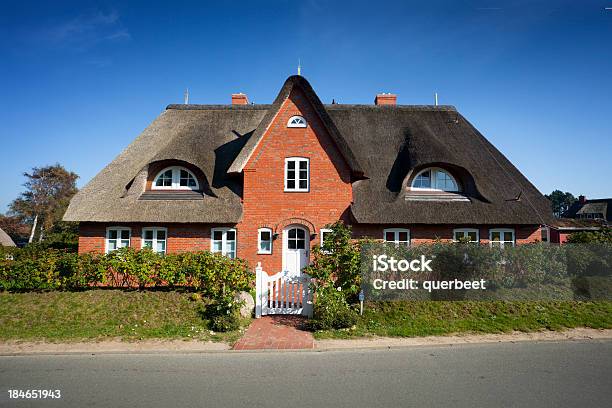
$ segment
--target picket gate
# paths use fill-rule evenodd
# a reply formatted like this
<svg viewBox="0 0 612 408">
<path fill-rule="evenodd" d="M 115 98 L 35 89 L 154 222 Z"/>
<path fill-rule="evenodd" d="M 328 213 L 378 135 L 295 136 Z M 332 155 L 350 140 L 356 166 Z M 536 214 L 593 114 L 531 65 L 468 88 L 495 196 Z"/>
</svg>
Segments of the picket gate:
<svg viewBox="0 0 612 408">
<path fill-rule="evenodd" d="M 259 262 L 256 269 L 256 298 L 255 317 L 258 318 L 265 315 L 280 314 L 287 314 L 304 315 L 312 318 L 313 308 L 313 293 L 310 283 L 311 279 L 309 275 L 303 273 L 299 276 L 293 276 L 287 271 L 280 272 L 270 277 L 262 268 Z"/>
</svg>

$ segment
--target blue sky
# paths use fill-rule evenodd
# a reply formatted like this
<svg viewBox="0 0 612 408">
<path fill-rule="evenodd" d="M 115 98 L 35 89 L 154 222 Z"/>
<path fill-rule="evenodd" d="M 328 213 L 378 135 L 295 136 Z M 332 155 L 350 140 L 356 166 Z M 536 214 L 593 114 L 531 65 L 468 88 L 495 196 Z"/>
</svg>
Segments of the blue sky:
<svg viewBox="0 0 612 408">
<path fill-rule="evenodd" d="M 324 103 L 371 103 L 376 92 L 395 92 L 400 104 L 429 104 L 437 91 L 442 104 L 453 104 L 545 194 L 557 188 L 594 198 L 612 195 L 612 44 L 612 5 L 612 1 L 442 1 L 360 2 L 296 1 L 258 2 L 174 2 L 77 1 L 73 2 L 1 2 L 0 25 L 0 168 L 3 182 L 0 191 L 0 213 L 22 191 L 23 173 L 34 166 L 60 163 L 79 174 L 81 187 L 128 145 L 168 104 L 182 102 L 184 89 L 189 87 L 192 103 L 229 103 L 231 92 L 245 92 L 254 103 L 271 103 L 287 76 L 295 73 L 298 59 L 302 59 L 302 71 Z"/>
</svg>

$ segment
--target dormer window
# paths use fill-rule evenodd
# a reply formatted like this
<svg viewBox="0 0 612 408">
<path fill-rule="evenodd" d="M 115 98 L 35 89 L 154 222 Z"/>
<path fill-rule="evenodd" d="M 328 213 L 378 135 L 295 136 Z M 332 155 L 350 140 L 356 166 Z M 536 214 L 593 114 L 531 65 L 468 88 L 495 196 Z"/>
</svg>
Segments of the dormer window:
<svg viewBox="0 0 612 408">
<path fill-rule="evenodd" d="M 411 186 L 411 190 L 421 190 L 440 191 L 455 192 L 459 191 L 458 183 L 456 181 L 447 171 L 439 168 L 428 168 L 418 173 L 414 179 Z"/>
<path fill-rule="evenodd" d="M 155 178 L 152 185 L 152 189 L 157 190 L 161 190 L 165 189 L 172 190 L 199 190 L 199 184 L 192 172 L 183 167 L 178 166 L 174 166 L 162 170 Z"/>
<path fill-rule="evenodd" d="M 287 124 L 287 127 L 292 128 L 303 128 L 307 127 L 307 123 L 304 117 L 300 116 L 292 116 L 289 120 Z"/>
</svg>

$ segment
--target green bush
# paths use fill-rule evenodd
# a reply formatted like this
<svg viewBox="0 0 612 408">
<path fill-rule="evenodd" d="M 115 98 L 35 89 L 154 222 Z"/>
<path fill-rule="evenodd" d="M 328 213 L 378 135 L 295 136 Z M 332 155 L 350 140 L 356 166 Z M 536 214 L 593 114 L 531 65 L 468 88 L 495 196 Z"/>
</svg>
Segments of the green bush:
<svg viewBox="0 0 612 408">
<path fill-rule="evenodd" d="M 309 320 L 307 324 L 309 329 L 314 330 L 324 330 L 350 328 L 356 324 L 358 317 L 357 312 L 351 308 L 346 299 L 346 296 L 340 291 L 336 290 L 332 287 L 327 287 L 317 292 L 314 307 L 313 319 Z"/>
<path fill-rule="evenodd" d="M 207 297 L 217 299 L 226 294 L 234 294 L 239 291 L 249 291 L 253 284 L 254 275 L 250 272 L 246 261 L 233 259 L 206 251 L 164 255 L 154 253 L 148 249 L 138 250 L 130 248 L 122 248 L 106 255 L 98 254 L 78 254 L 61 250 L 27 247 L 23 249 L 9 249 L 0 247 L 0 290 L 10 290 L 14 291 L 59 289 L 64 290 L 74 290 L 99 285 L 115 287 L 163 287 L 184 286 L 200 292 Z"/>
<path fill-rule="evenodd" d="M 225 294 L 206 304 L 203 303 L 200 308 L 200 313 L 203 318 L 207 319 L 209 328 L 215 331 L 222 332 L 237 330 L 240 326 L 241 319 L 240 312 L 240 307 L 243 305 L 239 302 L 236 302 L 232 294 Z"/>
</svg>

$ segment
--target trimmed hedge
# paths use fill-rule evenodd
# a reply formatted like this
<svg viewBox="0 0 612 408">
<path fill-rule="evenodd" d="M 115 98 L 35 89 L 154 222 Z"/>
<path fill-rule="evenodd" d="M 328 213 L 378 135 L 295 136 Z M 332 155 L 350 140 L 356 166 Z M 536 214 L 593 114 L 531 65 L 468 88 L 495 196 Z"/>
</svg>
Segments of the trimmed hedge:
<svg viewBox="0 0 612 408">
<path fill-rule="evenodd" d="M 239 259 L 232 259 L 206 251 L 161 255 L 154 253 L 148 249 L 138 250 L 123 248 L 105 255 L 99 254 L 79 254 L 53 249 L 27 248 L 20 249 L 0 247 L 0 290 L 18 291 L 37 290 L 74 290 L 97 286 L 123 287 L 127 288 L 186 287 L 202 292 L 206 296 L 219 299 L 225 293 L 232 293 L 243 290 L 248 291 L 253 284 L 254 276 L 250 271 L 246 262 Z"/>
</svg>

